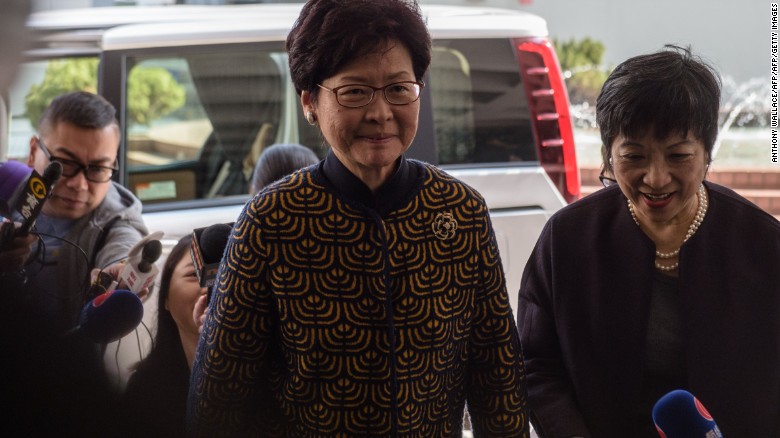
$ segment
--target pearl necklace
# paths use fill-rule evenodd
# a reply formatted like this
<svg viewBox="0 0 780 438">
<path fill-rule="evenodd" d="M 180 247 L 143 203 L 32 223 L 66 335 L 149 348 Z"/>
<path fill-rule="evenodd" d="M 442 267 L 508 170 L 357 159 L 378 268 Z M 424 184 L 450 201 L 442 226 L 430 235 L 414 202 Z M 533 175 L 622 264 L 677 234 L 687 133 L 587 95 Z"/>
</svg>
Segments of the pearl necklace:
<svg viewBox="0 0 780 438">
<path fill-rule="evenodd" d="M 666 253 L 656 251 L 656 258 L 664 260 L 670 259 L 678 256 L 681 246 L 695 234 L 703 220 L 708 208 L 708 199 L 706 190 L 702 184 L 697 191 L 698 205 L 696 213 L 680 246 L 676 250 Z M 669 265 L 664 265 L 655 260 L 655 265 L 656 269 L 667 272 L 677 269 L 679 265 L 679 261 Z M 630 200 L 627 200 L 628 207 L 631 214 L 632 218 L 637 225 L 641 227 L 637 219 L 634 206 Z"/>
</svg>

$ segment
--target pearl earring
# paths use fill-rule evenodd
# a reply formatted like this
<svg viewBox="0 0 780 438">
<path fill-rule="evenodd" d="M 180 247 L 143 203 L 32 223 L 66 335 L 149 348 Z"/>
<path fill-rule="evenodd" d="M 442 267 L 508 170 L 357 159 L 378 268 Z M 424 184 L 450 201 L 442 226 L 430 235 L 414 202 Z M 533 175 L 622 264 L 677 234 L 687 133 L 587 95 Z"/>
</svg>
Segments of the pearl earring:
<svg viewBox="0 0 780 438">
<path fill-rule="evenodd" d="M 317 123 L 316 117 L 313 113 L 312 111 L 307 111 L 305 115 L 305 117 L 307 121 L 310 125 L 315 126 Z"/>
</svg>

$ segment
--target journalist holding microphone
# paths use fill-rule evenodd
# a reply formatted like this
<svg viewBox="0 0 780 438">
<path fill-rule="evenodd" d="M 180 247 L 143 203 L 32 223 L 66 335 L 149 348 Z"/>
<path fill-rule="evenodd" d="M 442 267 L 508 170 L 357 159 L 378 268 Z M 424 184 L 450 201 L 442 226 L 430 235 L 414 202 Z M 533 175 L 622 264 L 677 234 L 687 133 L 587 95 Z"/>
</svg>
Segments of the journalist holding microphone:
<svg viewBox="0 0 780 438">
<path fill-rule="evenodd" d="M 64 332 L 77 326 L 79 315 L 87 299 L 86 292 L 90 285 L 90 271 L 94 268 L 106 268 L 117 277 L 121 268 L 116 262 L 126 257 L 130 249 L 148 233 L 141 215 L 141 203 L 132 193 L 111 180 L 116 171 L 120 131 L 113 106 L 102 97 L 88 92 L 74 92 L 56 97 L 42 114 L 38 126 L 38 134 L 32 137 L 27 165 L 42 175 L 55 162 L 61 167 L 61 174 L 44 203 L 34 226 L 42 245 L 30 244 L 35 240 L 29 237 L 15 237 L 9 249 L 0 251 L 4 286 L 57 332 Z"/>
<path fill-rule="evenodd" d="M 532 423 L 542 437 L 658 437 L 652 419 L 667 420 L 675 408 L 667 399 L 652 409 L 665 394 L 680 389 L 693 394 L 710 413 L 725 437 L 780 437 L 780 225 L 777 220 L 731 190 L 705 180 L 718 130 L 720 83 L 716 70 L 684 48 L 667 46 L 660 51 L 628 59 L 613 70 L 598 97 L 596 111 L 603 144 L 603 179 L 608 187 L 562 209 L 548 220 L 525 269 L 520 290 L 518 324 L 525 358 Z"/>
</svg>

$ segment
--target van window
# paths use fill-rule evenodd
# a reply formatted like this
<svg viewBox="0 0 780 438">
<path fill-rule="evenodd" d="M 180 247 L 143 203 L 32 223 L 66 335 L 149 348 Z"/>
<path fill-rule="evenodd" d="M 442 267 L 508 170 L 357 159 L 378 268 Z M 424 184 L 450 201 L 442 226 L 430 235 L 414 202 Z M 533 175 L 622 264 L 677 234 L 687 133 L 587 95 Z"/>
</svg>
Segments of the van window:
<svg viewBox="0 0 780 438">
<path fill-rule="evenodd" d="M 280 50 L 253 50 L 240 52 L 196 53 L 171 57 L 130 57 L 127 86 L 126 143 L 129 186 L 144 203 L 221 197 L 246 194 L 255 163 L 265 146 L 279 142 L 297 142 L 307 145 L 324 156 L 317 136 L 312 134 L 308 125 L 301 126 L 298 120 L 300 112 L 297 95 L 288 83 L 286 54 Z M 304 132 L 297 132 L 300 125 Z"/>
<path fill-rule="evenodd" d="M 434 41 L 432 60 L 430 71 L 430 81 L 439 165 L 458 165 L 476 163 L 502 163 L 538 160 L 528 105 L 515 54 L 508 39 L 455 39 Z"/>
<path fill-rule="evenodd" d="M 261 47 L 210 46 L 193 49 L 177 49 L 176 55 L 135 55 L 127 58 L 124 119 L 128 187 L 146 204 L 161 202 L 214 198 L 246 194 L 254 165 L 264 147 L 274 143 L 301 143 L 313 149 L 322 158 L 327 152 L 317 128 L 311 127 L 303 120 L 299 97 L 290 83 L 286 54 L 280 44 L 266 44 Z M 426 80 L 433 113 L 437 165 L 461 166 L 538 161 L 525 95 L 514 52 L 508 39 L 482 40 L 452 40 L 434 41 L 432 64 Z"/>
</svg>

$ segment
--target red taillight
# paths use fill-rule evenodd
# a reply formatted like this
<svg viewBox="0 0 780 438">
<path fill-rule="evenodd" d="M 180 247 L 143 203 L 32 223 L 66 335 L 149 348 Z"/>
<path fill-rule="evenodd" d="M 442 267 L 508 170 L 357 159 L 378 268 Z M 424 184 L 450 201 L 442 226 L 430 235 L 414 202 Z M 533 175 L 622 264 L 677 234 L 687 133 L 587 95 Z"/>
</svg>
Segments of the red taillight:
<svg viewBox="0 0 780 438">
<path fill-rule="evenodd" d="M 572 124 L 570 116 L 568 96 L 555 52 L 549 39 L 543 38 L 517 39 L 514 42 L 527 95 L 541 164 L 567 202 L 573 202 L 580 197 L 580 178 L 577 164 Z"/>
</svg>

